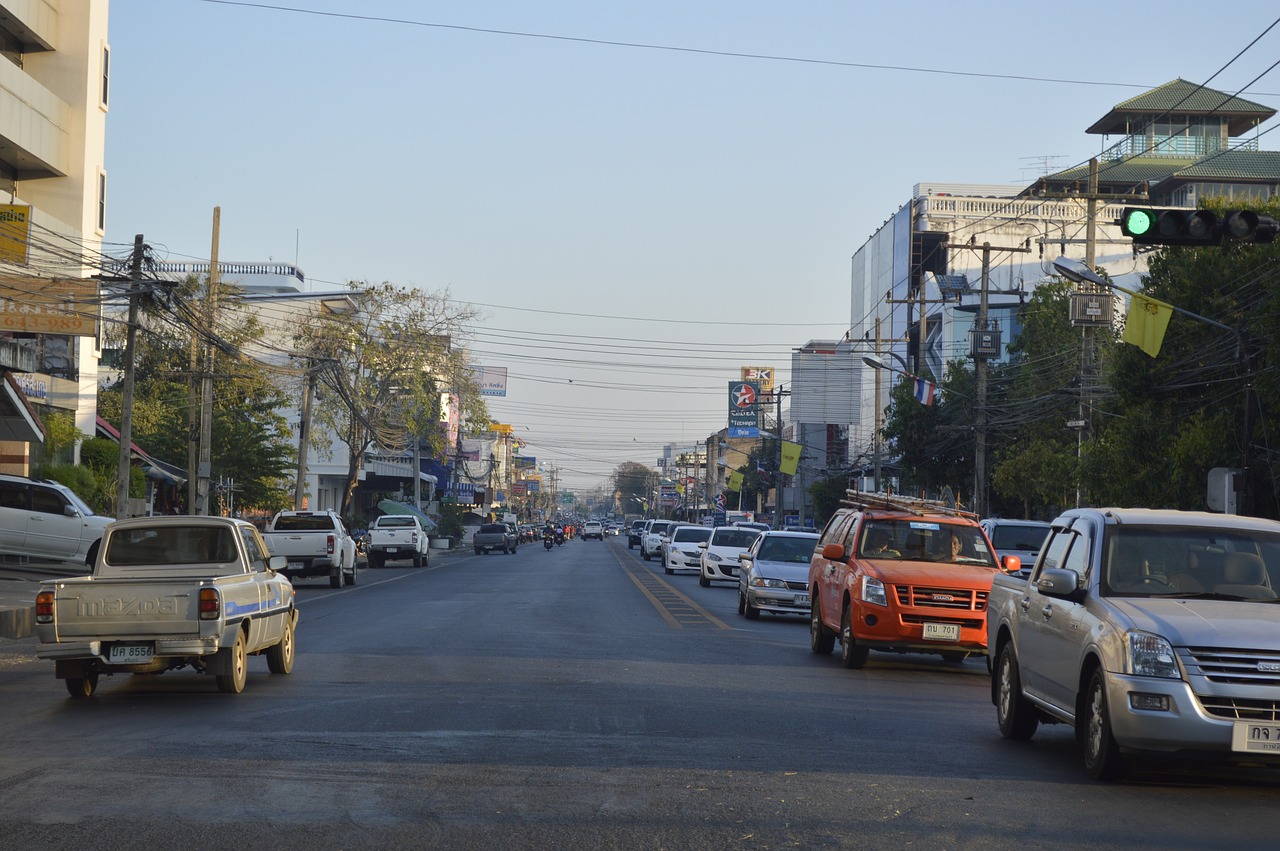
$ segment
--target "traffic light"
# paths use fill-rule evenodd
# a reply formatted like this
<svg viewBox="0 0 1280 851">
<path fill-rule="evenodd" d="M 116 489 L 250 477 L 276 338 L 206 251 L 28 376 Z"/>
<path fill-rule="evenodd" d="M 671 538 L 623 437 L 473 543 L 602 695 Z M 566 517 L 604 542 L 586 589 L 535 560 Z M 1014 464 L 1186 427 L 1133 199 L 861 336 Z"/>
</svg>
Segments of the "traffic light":
<svg viewBox="0 0 1280 851">
<path fill-rule="evenodd" d="M 1192 246 L 1219 245 L 1225 242 L 1246 242 L 1261 243 L 1274 241 L 1278 229 L 1276 221 L 1272 217 L 1245 210 L 1228 210 L 1221 213 L 1206 209 L 1149 208 L 1125 207 L 1118 222 L 1124 235 L 1130 237 L 1136 245 L 1173 245 Z"/>
</svg>

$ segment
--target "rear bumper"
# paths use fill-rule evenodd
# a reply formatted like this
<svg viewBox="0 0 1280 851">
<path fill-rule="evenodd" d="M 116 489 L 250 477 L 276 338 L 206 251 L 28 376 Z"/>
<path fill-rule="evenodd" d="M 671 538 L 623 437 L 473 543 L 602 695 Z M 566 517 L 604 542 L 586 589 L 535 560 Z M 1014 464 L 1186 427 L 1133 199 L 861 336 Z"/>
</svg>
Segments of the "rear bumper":
<svg viewBox="0 0 1280 851">
<path fill-rule="evenodd" d="M 154 641 L 156 658 L 207 656 L 217 653 L 220 646 L 219 637 L 199 638 L 181 638 L 101 640 L 92 640 L 77 642 L 39 643 L 36 647 L 36 658 L 55 660 L 96 660 L 105 667 L 109 665 L 106 654 L 108 648 L 115 643 L 141 644 Z"/>
</svg>

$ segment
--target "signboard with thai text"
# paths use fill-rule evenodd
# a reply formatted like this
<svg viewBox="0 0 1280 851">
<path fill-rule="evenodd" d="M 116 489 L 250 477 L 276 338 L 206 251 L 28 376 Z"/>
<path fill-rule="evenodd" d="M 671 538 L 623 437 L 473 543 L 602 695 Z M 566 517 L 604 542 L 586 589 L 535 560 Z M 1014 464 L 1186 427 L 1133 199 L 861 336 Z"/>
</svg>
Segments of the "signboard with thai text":
<svg viewBox="0 0 1280 851">
<path fill-rule="evenodd" d="M 60 279 L 56 280 L 2 275 L 0 279 L 0 331 L 6 331 L 73 336 L 96 336 L 98 331 L 99 304 L 98 286 L 96 281 Z"/>
</svg>

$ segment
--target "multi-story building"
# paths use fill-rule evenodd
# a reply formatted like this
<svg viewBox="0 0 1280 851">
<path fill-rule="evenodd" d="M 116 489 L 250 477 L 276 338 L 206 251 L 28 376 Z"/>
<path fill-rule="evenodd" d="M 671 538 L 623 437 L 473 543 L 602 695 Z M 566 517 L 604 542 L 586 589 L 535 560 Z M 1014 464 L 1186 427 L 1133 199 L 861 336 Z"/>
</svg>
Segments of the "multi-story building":
<svg viewBox="0 0 1280 851">
<path fill-rule="evenodd" d="M 1257 139 L 1240 138 L 1276 113 L 1267 107 L 1178 79 L 1115 106 L 1086 132 L 1122 138 L 1105 149 L 1095 162 L 1047 175 L 1030 187 L 917 183 L 911 197 L 854 253 L 851 284 L 850 338 L 897 370 L 940 380 L 949 361 L 977 356 L 999 361 L 1019 329 L 1020 306 L 1037 284 L 1055 274 L 1052 263 L 1059 255 L 1082 261 L 1088 256 L 1119 285 L 1137 289 L 1147 265 L 1116 224 L 1124 205 L 1138 202 L 1169 206 L 1195 206 L 1212 197 L 1239 200 L 1268 199 L 1280 194 L 1280 152 L 1258 151 Z M 888 393 L 876 394 L 877 369 L 865 369 L 853 384 L 861 413 L 851 433 L 851 457 L 866 457 L 876 450 L 877 405 L 887 406 Z M 985 334 L 974 327 L 982 288 L 984 247 L 989 248 L 986 284 L 990 306 Z M 1112 322 L 1112 315 L 1102 315 L 1092 324 Z M 1095 207 L 1090 228 L 1090 195 Z"/>
<path fill-rule="evenodd" d="M 10 197 L 0 208 L 0 453 L 0 471 L 26 474 L 32 461 L 32 447 L 44 439 L 38 413 L 58 409 L 71 414 L 81 434 L 95 434 L 97 379 L 101 326 L 97 320 L 99 287 L 89 277 L 103 270 L 99 259 L 106 227 L 105 127 L 109 101 L 110 48 L 107 39 L 107 0 L 47 0 L 23 2 L 0 0 L 0 189 Z"/>
</svg>

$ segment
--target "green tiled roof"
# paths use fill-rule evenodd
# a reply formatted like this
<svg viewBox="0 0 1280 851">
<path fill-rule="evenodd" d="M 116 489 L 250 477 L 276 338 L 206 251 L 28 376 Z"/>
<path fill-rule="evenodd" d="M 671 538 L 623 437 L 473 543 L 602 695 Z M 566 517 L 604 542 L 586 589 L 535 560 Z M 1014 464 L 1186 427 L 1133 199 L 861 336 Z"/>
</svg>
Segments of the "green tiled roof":
<svg viewBox="0 0 1280 851">
<path fill-rule="evenodd" d="M 1230 132 L 1232 136 L 1240 135 L 1257 124 L 1275 115 L 1275 109 L 1213 89 L 1201 86 L 1179 78 L 1118 104 L 1086 131 L 1095 134 L 1123 134 L 1129 131 L 1129 124 L 1134 118 L 1143 117 L 1151 118 L 1168 112 L 1178 115 L 1220 115 L 1231 119 Z"/>
<path fill-rule="evenodd" d="M 1176 170 L 1172 176 L 1178 180 L 1265 181 L 1280 182 L 1280 151 L 1261 151 L 1235 150 L 1205 157 L 1191 165 Z"/>
</svg>

